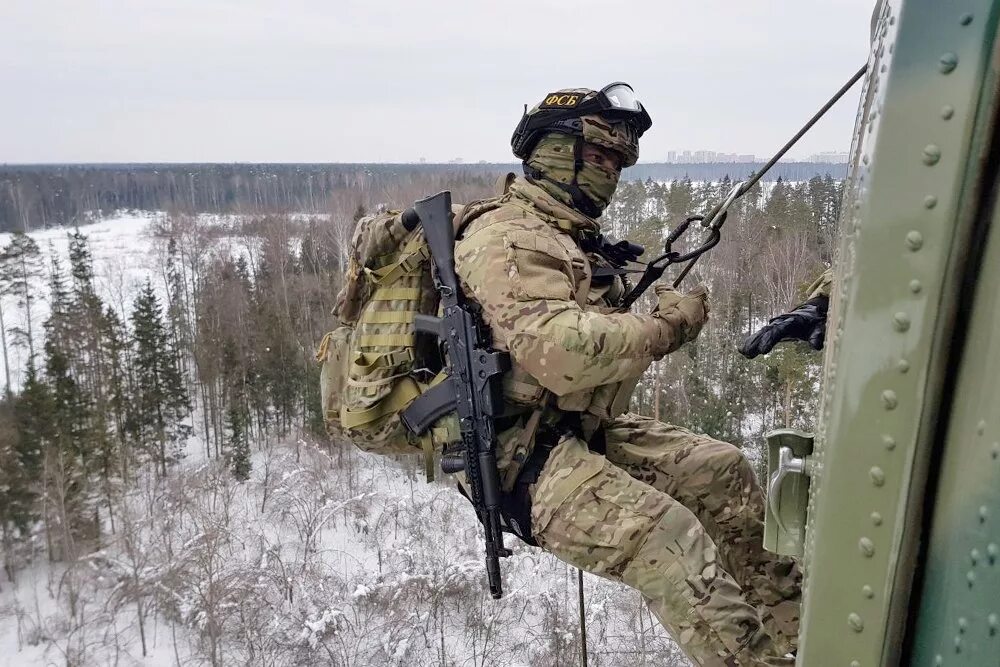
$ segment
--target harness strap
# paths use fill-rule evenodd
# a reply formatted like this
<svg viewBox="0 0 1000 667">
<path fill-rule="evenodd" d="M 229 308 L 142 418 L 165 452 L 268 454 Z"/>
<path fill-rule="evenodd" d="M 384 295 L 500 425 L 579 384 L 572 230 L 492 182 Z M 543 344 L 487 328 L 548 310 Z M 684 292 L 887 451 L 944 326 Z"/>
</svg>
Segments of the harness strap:
<svg viewBox="0 0 1000 667">
<path fill-rule="evenodd" d="M 534 439 L 534 445 L 517 478 L 511 491 L 502 495 L 501 506 L 512 533 L 531 546 L 537 546 L 531 527 L 531 501 L 530 487 L 536 483 L 552 451 L 564 435 L 570 434 L 583 439 L 581 412 L 565 412 L 555 424 L 538 429 L 536 423 L 537 434 Z M 599 428 L 591 440 L 598 440 L 603 452 L 604 444 L 603 428 Z M 537 413 L 541 417 L 542 410 L 536 410 L 529 422 Z"/>
</svg>

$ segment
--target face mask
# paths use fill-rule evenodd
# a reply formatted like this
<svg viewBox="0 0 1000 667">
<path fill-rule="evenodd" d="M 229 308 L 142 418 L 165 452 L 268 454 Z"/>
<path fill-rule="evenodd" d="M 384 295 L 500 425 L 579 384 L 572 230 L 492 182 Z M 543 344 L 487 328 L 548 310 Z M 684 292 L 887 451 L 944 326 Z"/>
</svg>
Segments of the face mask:
<svg viewBox="0 0 1000 667">
<path fill-rule="evenodd" d="M 586 196 L 602 211 L 607 207 L 617 188 L 621 172 L 595 165 L 585 161 L 577 177 L 577 183 Z"/>
<path fill-rule="evenodd" d="M 574 171 L 573 146 L 574 138 L 566 135 L 553 134 L 542 140 L 533 152 L 531 158 L 527 164 L 532 168 L 544 175 L 545 179 L 538 181 L 538 185 L 558 200 L 572 207 L 572 199 L 569 193 L 559 185 L 568 185 L 572 182 Z"/>
</svg>

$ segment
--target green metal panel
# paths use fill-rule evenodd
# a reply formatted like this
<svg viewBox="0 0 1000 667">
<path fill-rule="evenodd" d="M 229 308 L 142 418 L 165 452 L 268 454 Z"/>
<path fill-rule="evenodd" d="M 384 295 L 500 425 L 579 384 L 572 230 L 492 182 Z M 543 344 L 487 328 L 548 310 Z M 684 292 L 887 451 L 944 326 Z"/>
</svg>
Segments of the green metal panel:
<svg viewBox="0 0 1000 667">
<path fill-rule="evenodd" d="M 909 0 L 886 2 L 876 26 L 869 75 L 863 95 L 842 222 L 843 237 L 831 310 L 822 412 L 818 427 L 804 564 L 807 571 L 799 665 L 864 667 L 899 664 L 922 525 L 922 504 L 943 395 L 957 299 L 979 186 L 983 131 L 981 94 L 995 94 L 990 66 L 999 4 L 986 0 Z"/>
<path fill-rule="evenodd" d="M 1000 665 L 1000 385 L 1000 233 L 1000 206 L 994 201 L 986 246 L 971 311 L 968 332 L 964 342 L 940 464 L 918 618 L 913 638 L 913 665 Z"/>
</svg>

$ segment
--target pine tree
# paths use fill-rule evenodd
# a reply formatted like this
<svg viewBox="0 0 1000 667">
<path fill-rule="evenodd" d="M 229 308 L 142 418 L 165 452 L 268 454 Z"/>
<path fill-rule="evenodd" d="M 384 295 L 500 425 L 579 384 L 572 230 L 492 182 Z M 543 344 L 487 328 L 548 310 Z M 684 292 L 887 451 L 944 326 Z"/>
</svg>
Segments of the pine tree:
<svg viewBox="0 0 1000 667">
<path fill-rule="evenodd" d="M 12 415 L 15 432 L 11 437 L 7 438 L 0 434 L 0 451 L 12 446 L 14 454 L 0 455 L 0 478 L 7 478 L 0 482 L 0 488 L 7 488 L 6 493 L 0 493 L 0 514 L 4 514 L 5 531 L 15 529 L 24 535 L 30 522 L 37 518 L 38 512 L 36 505 L 43 480 L 43 458 L 49 450 L 52 436 L 51 416 L 53 411 L 51 394 L 47 386 L 39 377 L 33 360 L 29 359 L 26 377 L 22 390 L 13 403 Z M 8 538 L 6 531 L 3 537 Z"/>
<path fill-rule="evenodd" d="M 87 399 L 72 376 L 69 361 L 60 346 L 64 341 L 54 337 L 50 328 L 44 347 L 45 354 L 46 374 L 51 391 L 52 400 L 49 415 L 51 427 L 51 442 L 46 451 L 45 460 L 47 494 L 53 498 L 55 521 L 60 533 L 62 557 L 66 559 L 76 558 L 78 541 L 83 529 L 86 499 L 87 470 L 91 458 L 89 429 L 91 408 Z"/>
<path fill-rule="evenodd" d="M 88 240 L 78 229 L 69 235 L 70 274 L 72 281 L 72 295 L 69 321 L 73 339 L 76 343 L 68 354 L 78 382 L 93 396 L 98 408 L 94 416 L 101 417 L 104 413 L 104 396 L 105 372 L 100 340 L 103 315 L 103 306 L 94 286 L 93 259 Z"/>
<path fill-rule="evenodd" d="M 40 248 L 33 239 L 22 232 L 14 232 L 10 241 L 0 254 L 0 295 L 8 295 L 14 299 L 15 307 L 23 311 L 25 327 L 13 327 L 10 331 L 15 345 L 22 345 L 29 350 L 29 359 L 34 357 L 34 327 L 35 305 L 38 299 L 36 295 L 36 286 L 44 272 Z"/>
<path fill-rule="evenodd" d="M 50 314 L 44 325 L 47 336 L 62 340 L 70 340 L 70 317 L 72 309 L 72 303 L 64 272 L 55 250 L 50 247 L 49 292 Z"/>
<path fill-rule="evenodd" d="M 107 361 L 106 406 L 110 423 L 109 428 L 115 447 L 109 447 L 103 462 L 109 477 L 111 465 L 117 463 L 119 467 L 118 473 L 123 480 L 128 480 L 131 467 L 131 458 L 128 435 L 132 430 L 131 389 L 133 383 L 130 372 L 125 326 L 113 309 L 107 306 L 102 319 L 101 332 L 102 354 Z"/>
<path fill-rule="evenodd" d="M 151 452 L 162 476 L 166 476 L 168 463 L 176 462 L 183 454 L 183 447 L 192 430 L 185 420 L 191 411 L 186 388 L 169 335 L 164 325 L 161 306 L 148 280 L 135 302 L 132 317 L 134 335 L 137 409 L 134 425 L 140 442 Z"/>
<path fill-rule="evenodd" d="M 235 478 L 240 481 L 246 481 L 249 477 L 252 465 L 250 459 L 249 444 L 247 434 L 247 415 L 242 395 L 238 393 L 232 397 L 227 414 L 227 425 L 230 431 L 229 443 L 230 447 L 230 468 Z"/>
<path fill-rule="evenodd" d="M 0 532 L 4 541 L 5 553 L 9 553 L 8 542 L 16 531 L 24 535 L 33 517 L 34 502 L 36 496 L 35 485 L 38 473 L 37 457 L 33 448 L 34 444 L 22 437 L 18 422 L 15 399 L 2 399 L 0 403 Z"/>
<path fill-rule="evenodd" d="M 36 478 L 40 472 L 45 449 L 52 436 L 52 427 L 51 416 L 53 412 L 52 397 L 48 387 L 39 375 L 34 362 L 29 359 L 24 386 L 14 402 L 14 417 L 17 427 L 21 460 L 30 478 Z"/>
</svg>

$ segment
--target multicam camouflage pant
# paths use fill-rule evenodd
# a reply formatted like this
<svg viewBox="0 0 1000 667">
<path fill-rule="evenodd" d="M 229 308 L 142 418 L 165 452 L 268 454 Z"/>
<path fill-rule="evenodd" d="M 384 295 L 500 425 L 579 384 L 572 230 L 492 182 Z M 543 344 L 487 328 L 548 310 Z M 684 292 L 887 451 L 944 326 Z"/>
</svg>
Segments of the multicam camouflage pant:
<svg viewBox="0 0 1000 667">
<path fill-rule="evenodd" d="M 793 660 L 781 657 L 794 647 L 798 626 L 800 575 L 793 562 L 763 550 L 763 498 L 751 467 L 737 447 L 647 418 L 630 415 L 606 423 L 607 456 L 590 452 L 584 442 L 568 436 L 556 446 L 532 490 L 532 525 L 538 544 L 561 559 L 594 574 L 622 582 L 642 592 L 650 608 L 697 666 L 791 665 Z"/>
</svg>

